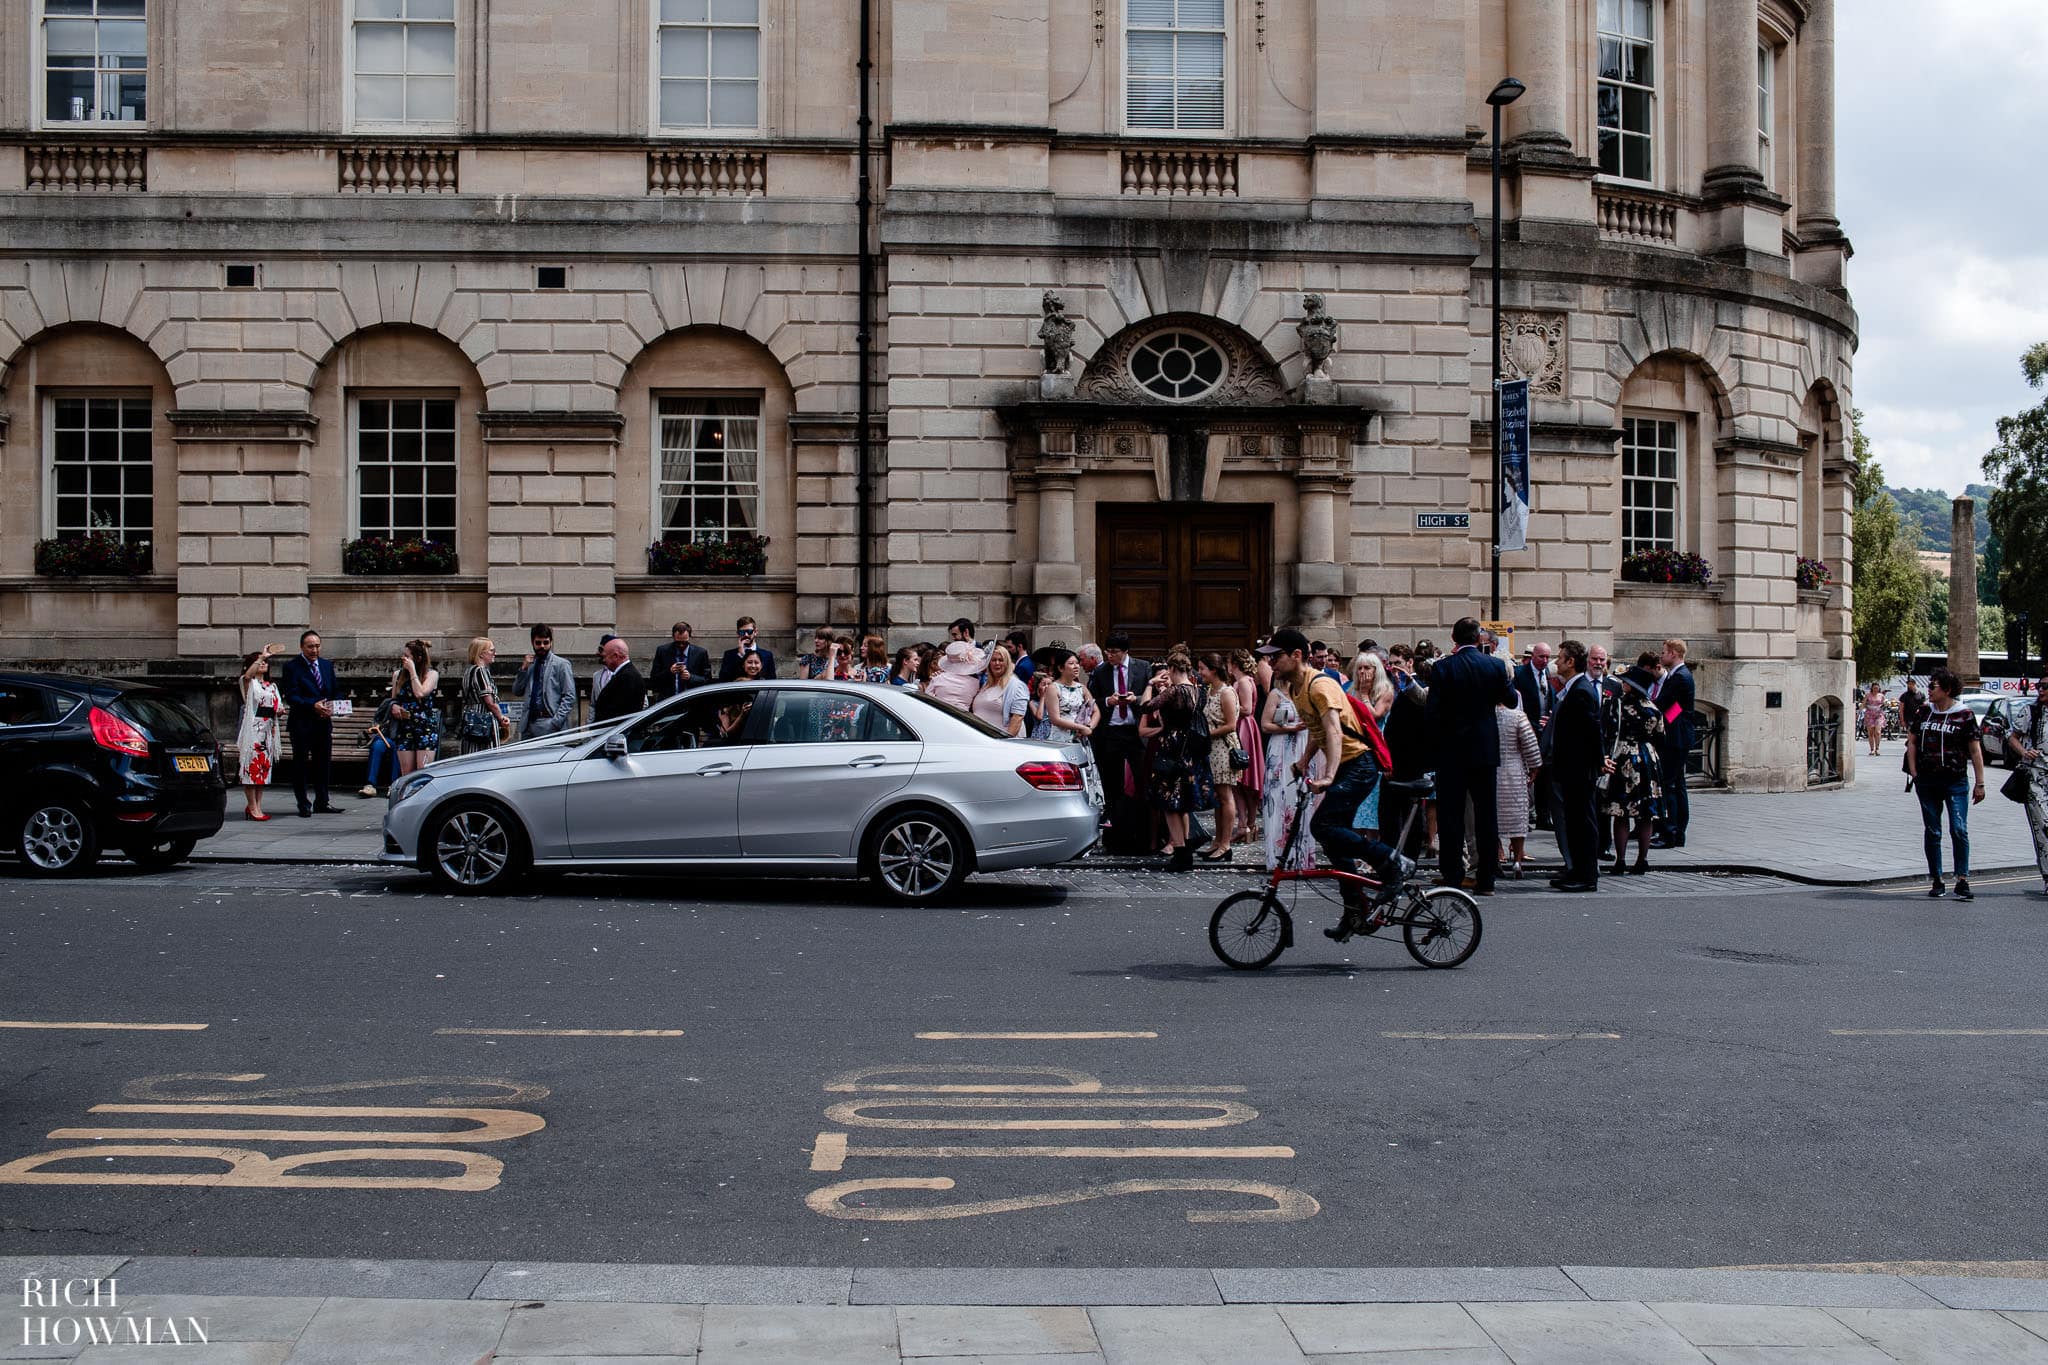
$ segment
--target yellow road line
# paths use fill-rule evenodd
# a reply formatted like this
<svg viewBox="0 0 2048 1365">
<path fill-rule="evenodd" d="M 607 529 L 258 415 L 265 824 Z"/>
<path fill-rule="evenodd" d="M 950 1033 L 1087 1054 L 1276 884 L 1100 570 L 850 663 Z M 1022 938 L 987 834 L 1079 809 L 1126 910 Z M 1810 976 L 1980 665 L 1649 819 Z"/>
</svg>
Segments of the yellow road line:
<svg viewBox="0 0 2048 1365">
<path fill-rule="evenodd" d="M 71 1022 L 0 1020 L 0 1029 L 57 1030 L 173 1031 L 200 1031 L 210 1026 L 203 1023 L 133 1023 L 111 1022 Z"/>
<path fill-rule="evenodd" d="M 2021 875 L 1986 879 L 1971 879 L 1972 888 L 2030 882 L 2036 880 L 2036 876 Z M 1876 894 L 1925 896 L 1927 888 L 1925 883 L 1901 887 L 1877 889 Z"/>
<path fill-rule="evenodd" d="M 1562 1041 L 1585 1040 L 1619 1040 L 1621 1034 L 1604 1032 L 1544 1033 L 1457 1033 L 1435 1032 L 1383 1032 L 1381 1036 L 1388 1039 L 1410 1040 L 1463 1041 Z"/>
<path fill-rule="evenodd" d="M 1006 1031 L 981 1032 L 931 1031 L 918 1033 L 914 1036 L 921 1040 L 997 1040 L 1042 1041 L 1155 1039 L 1160 1035 L 1154 1031 Z"/>
<path fill-rule="evenodd" d="M 1925 1029 L 1829 1029 L 1830 1035 L 1851 1037 L 2048 1037 L 2048 1028 L 2012 1028 L 1956 1029 L 1929 1028 Z"/>
<path fill-rule="evenodd" d="M 486 1028 L 448 1027 L 435 1029 L 436 1035 L 497 1036 L 605 1037 L 683 1037 L 683 1029 L 651 1029 L 647 1030 L 555 1028 Z"/>
</svg>

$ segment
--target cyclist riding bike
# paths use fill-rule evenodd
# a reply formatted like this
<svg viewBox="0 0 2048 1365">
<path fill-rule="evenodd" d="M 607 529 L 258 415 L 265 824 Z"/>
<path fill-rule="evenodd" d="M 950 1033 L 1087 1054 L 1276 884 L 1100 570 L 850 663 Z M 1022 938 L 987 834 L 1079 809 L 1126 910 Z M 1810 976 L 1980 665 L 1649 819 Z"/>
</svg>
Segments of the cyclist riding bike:
<svg viewBox="0 0 2048 1365">
<path fill-rule="evenodd" d="M 1337 870 L 1355 873 L 1361 858 L 1372 867 L 1381 887 L 1376 900 L 1383 905 L 1417 869 L 1415 863 L 1390 846 L 1352 827 L 1358 808 L 1370 796 L 1381 779 L 1381 763 L 1342 686 L 1307 662 L 1308 639 L 1299 631 L 1283 627 L 1258 652 L 1270 658 L 1276 685 L 1286 687 L 1312 738 L 1295 767 L 1310 789 L 1324 792 L 1308 830 Z M 1338 927 L 1324 930 L 1325 935 L 1341 943 L 1369 926 L 1374 907 L 1353 883 L 1342 885 L 1344 915 Z M 1319 752 L 1324 759 L 1319 776 L 1307 777 L 1308 766 Z"/>
</svg>

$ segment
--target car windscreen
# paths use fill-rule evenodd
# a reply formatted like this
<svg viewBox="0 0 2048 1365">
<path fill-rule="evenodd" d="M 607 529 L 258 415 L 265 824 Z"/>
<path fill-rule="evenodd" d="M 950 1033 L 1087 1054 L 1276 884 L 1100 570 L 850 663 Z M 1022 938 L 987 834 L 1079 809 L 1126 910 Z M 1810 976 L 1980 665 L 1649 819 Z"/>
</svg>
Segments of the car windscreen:
<svg viewBox="0 0 2048 1365">
<path fill-rule="evenodd" d="M 957 709 L 947 704 L 920 693 L 899 689 L 895 695 L 909 701 L 936 709 L 942 713 L 992 739 L 1009 740 L 1011 736 L 977 716 Z"/>
<path fill-rule="evenodd" d="M 172 747 L 194 746 L 212 744 L 212 737 L 207 727 L 187 709 L 167 695 L 129 692 L 114 699 L 111 709 L 117 714 L 141 727 L 156 742 Z"/>
</svg>

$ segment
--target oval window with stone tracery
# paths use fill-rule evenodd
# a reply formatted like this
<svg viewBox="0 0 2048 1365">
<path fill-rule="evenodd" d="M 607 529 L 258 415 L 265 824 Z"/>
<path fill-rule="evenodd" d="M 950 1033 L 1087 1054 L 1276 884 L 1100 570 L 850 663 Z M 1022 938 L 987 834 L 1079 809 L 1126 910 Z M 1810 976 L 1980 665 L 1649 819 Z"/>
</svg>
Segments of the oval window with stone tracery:
<svg viewBox="0 0 2048 1365">
<path fill-rule="evenodd" d="M 1170 402 L 1188 402 L 1198 399 L 1220 385 L 1229 367 L 1225 356 L 1215 344 L 1199 334 L 1183 330 L 1167 330 L 1149 337 L 1133 348 L 1129 362 L 1130 375 L 1144 391 Z"/>
</svg>

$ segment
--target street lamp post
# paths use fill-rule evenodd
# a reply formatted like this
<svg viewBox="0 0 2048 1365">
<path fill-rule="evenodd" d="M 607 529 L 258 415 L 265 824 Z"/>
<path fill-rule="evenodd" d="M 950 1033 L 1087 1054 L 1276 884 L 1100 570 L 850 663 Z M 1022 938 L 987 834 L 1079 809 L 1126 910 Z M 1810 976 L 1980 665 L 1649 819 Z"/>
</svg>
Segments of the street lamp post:
<svg viewBox="0 0 2048 1365">
<path fill-rule="evenodd" d="M 1503 435 L 1500 417 L 1500 389 L 1502 373 L 1502 352 L 1500 330 L 1502 275 L 1502 121 L 1504 108 L 1525 93 L 1525 84 L 1511 77 L 1502 79 L 1486 97 L 1492 112 L 1491 184 L 1492 209 L 1491 254 L 1492 344 L 1491 381 L 1492 385 L 1491 568 L 1490 620 L 1501 618 L 1501 573 L 1500 556 L 1503 479 Z"/>
</svg>

